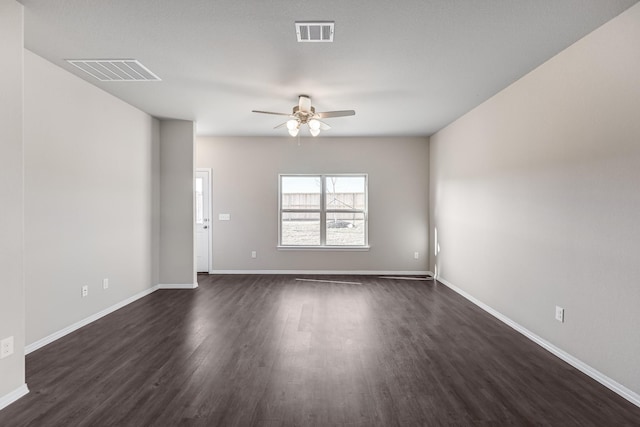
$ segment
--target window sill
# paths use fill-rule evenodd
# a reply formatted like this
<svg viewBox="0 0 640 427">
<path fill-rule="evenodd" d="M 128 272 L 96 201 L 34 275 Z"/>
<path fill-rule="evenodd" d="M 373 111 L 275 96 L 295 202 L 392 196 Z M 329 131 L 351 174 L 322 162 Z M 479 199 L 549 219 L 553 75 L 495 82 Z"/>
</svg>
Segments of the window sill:
<svg viewBox="0 0 640 427">
<path fill-rule="evenodd" d="M 277 250 L 292 251 L 348 251 L 369 251 L 370 247 L 369 244 L 365 246 L 277 246 Z"/>
</svg>

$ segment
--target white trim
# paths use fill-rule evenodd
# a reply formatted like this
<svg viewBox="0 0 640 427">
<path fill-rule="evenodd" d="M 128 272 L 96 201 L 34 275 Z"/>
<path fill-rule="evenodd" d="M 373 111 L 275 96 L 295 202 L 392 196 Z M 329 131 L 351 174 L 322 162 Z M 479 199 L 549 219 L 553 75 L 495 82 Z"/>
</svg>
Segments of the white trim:
<svg viewBox="0 0 640 427">
<path fill-rule="evenodd" d="M 159 289 L 157 285 L 132 296 L 118 303 L 103 310 L 77 322 L 58 331 L 32 343 L 25 347 L 25 355 L 30 353 L 58 339 L 111 313 L 131 303 L 152 293 L 158 289 Z"/>
<path fill-rule="evenodd" d="M 227 274 L 231 275 L 238 274 L 285 274 L 308 275 L 391 275 L 420 275 L 433 274 L 427 271 L 391 271 L 369 270 L 215 270 L 208 274 Z"/>
<path fill-rule="evenodd" d="M 29 393 L 29 390 L 26 383 L 23 384 L 13 391 L 1 397 L 0 398 L 0 410 L 8 406 L 22 397 Z"/>
<path fill-rule="evenodd" d="M 198 287 L 198 283 L 194 283 L 192 284 L 159 284 L 157 285 L 157 289 L 195 289 Z"/>
<path fill-rule="evenodd" d="M 213 237 L 212 233 L 213 225 L 213 190 L 212 186 L 213 174 L 212 168 L 196 168 L 194 176 L 194 188 L 195 186 L 195 177 L 197 176 L 197 172 L 206 172 L 208 179 L 208 192 L 209 208 L 208 231 L 208 244 L 209 248 L 208 253 L 208 271 L 210 272 L 213 268 Z M 194 252 L 195 256 L 194 263 L 197 264 L 197 251 L 195 231 L 195 217 L 194 219 Z M 195 216 L 195 195 L 194 197 L 194 218 Z M 195 267 L 197 276 L 197 265 Z"/>
<path fill-rule="evenodd" d="M 37 350 L 68 334 L 101 318 L 129 304 L 154 292 L 159 289 L 194 289 L 198 287 L 197 283 L 192 284 L 159 284 L 132 296 L 118 303 L 88 317 L 30 344 L 25 347 L 25 355 Z"/>
<path fill-rule="evenodd" d="M 441 277 L 442 276 L 438 276 L 437 280 L 449 288 L 499 320 L 531 340 L 543 348 L 561 359 L 619 395 L 640 408 L 640 394 L 636 393 L 568 353 L 542 338 L 517 323 L 474 297 Z"/>
<path fill-rule="evenodd" d="M 370 251 L 370 245 L 366 245 L 364 246 L 277 246 L 277 250 L 292 251 Z"/>
</svg>

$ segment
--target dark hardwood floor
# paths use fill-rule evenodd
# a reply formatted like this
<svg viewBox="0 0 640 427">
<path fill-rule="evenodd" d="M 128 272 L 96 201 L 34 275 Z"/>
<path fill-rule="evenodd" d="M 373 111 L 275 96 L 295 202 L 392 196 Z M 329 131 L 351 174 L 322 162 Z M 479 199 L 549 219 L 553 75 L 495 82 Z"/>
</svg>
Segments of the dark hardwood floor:
<svg viewBox="0 0 640 427">
<path fill-rule="evenodd" d="M 31 393 L 0 412 L 0 426 L 437 426 L 442 425 L 525 426 L 640 426 L 640 409 L 595 382 L 476 307 L 441 284 L 362 277 L 332 276 L 333 280 L 360 281 L 362 285 L 295 281 L 295 276 L 200 276 L 197 290 L 160 290 L 27 356 L 27 382 Z"/>
</svg>

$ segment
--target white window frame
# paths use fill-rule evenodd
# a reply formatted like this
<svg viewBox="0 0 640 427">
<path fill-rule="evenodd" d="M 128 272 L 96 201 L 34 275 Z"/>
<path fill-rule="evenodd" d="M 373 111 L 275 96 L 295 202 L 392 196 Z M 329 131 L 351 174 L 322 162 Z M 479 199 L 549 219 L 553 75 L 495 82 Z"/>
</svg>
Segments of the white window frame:
<svg viewBox="0 0 640 427">
<path fill-rule="evenodd" d="M 346 251 L 365 251 L 369 250 L 368 227 L 368 174 L 364 173 L 334 174 L 278 174 L 278 249 L 285 250 L 323 250 Z M 282 209 L 282 181 L 283 177 L 315 177 L 320 178 L 321 185 L 320 198 L 320 209 Z M 364 209 L 354 209 L 350 210 L 340 209 L 327 209 L 326 204 L 326 177 L 364 177 Z M 282 245 L 282 219 L 283 213 L 320 213 L 320 245 Z M 327 213 L 361 213 L 364 217 L 364 245 L 326 245 L 327 219 Z"/>
</svg>

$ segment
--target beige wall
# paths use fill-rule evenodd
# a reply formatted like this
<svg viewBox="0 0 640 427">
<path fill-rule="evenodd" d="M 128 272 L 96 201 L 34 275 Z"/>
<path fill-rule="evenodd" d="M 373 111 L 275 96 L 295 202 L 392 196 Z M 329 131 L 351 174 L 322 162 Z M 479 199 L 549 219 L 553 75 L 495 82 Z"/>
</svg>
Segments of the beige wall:
<svg viewBox="0 0 640 427">
<path fill-rule="evenodd" d="M 194 198 L 194 173 L 195 127 L 194 122 L 179 120 L 161 120 L 160 125 L 160 205 L 160 244 L 159 255 L 160 259 L 159 282 L 165 285 L 194 285 L 196 281 L 194 247 L 194 214 L 193 208 Z"/>
<path fill-rule="evenodd" d="M 22 116 L 23 104 L 22 94 L 23 86 L 23 6 L 12 0 L 0 0 L 0 171 L 0 339 L 14 336 L 14 354 L 0 360 L 0 405 L 4 396 L 22 386 L 25 381 L 24 348 L 24 314 L 23 233 L 23 143 Z"/>
<path fill-rule="evenodd" d="M 27 343 L 32 343 L 145 290 L 153 286 L 154 259 L 153 200 L 153 176 L 157 176 L 158 124 L 157 120 L 106 93 L 29 51 L 25 51 L 25 181 L 26 320 Z M 89 297 L 81 298 L 82 285 L 89 285 Z M 102 278 L 109 278 L 109 290 L 102 290 Z"/>
<path fill-rule="evenodd" d="M 302 138 L 299 146 L 296 139 L 289 137 L 257 138 L 225 138 L 203 137 L 197 138 L 197 167 L 213 169 L 213 196 L 213 264 L 216 271 L 326 270 L 353 271 L 411 271 L 418 272 L 427 270 L 428 214 L 426 188 L 428 184 L 428 140 L 424 138 L 332 138 L 324 136 L 316 139 Z M 372 248 L 366 252 L 306 251 L 302 250 L 290 251 L 277 250 L 278 236 L 278 177 L 279 173 L 367 173 L 369 181 L 369 242 Z M 219 213 L 231 214 L 231 221 L 217 220 Z M 417 261 L 412 257 L 416 250 L 422 255 Z M 257 259 L 251 259 L 251 251 L 257 251 Z"/>
<path fill-rule="evenodd" d="M 440 252 L 430 260 L 440 276 L 536 334 L 632 390 L 640 394 L 640 334 L 637 329 L 640 324 L 640 225 L 640 118 L 640 5 L 636 5 L 487 101 L 431 138 L 430 212 L 431 230 L 436 230 Z M 566 308 L 566 323 L 554 321 L 555 305 Z"/>
</svg>

